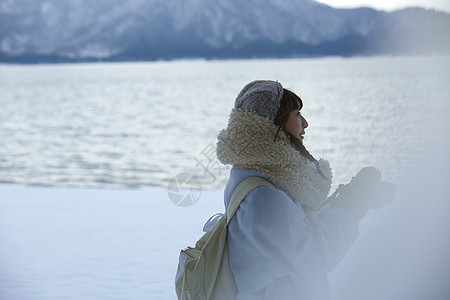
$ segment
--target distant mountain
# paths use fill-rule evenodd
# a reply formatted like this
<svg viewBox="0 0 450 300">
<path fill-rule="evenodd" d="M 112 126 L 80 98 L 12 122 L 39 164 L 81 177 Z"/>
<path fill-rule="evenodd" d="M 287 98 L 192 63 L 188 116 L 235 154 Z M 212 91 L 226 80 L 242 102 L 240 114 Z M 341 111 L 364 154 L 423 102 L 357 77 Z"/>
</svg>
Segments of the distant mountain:
<svg viewBox="0 0 450 300">
<path fill-rule="evenodd" d="M 333 55 L 349 56 L 353 55 L 404 54 L 450 54 L 450 14 L 419 8 L 409 8 L 392 12 L 378 11 L 370 8 L 338 9 L 310 0 L 113 0 L 20 0 L 0 0 L 0 62 L 52 62 L 101 60 L 112 61 L 147 60 L 203 57 L 208 58 L 289 57 Z"/>
</svg>

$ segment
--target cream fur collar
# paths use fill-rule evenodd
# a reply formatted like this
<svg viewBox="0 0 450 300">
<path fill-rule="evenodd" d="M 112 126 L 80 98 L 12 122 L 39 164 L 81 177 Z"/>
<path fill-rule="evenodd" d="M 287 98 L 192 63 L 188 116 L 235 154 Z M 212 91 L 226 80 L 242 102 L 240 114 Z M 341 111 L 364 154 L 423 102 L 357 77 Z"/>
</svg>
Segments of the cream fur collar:
<svg viewBox="0 0 450 300">
<path fill-rule="evenodd" d="M 261 173 L 282 190 L 297 204 L 316 211 L 326 200 L 331 186 L 331 170 L 328 162 L 322 159 L 318 161 L 322 172 L 330 181 L 326 180 L 319 175 L 315 164 L 307 159 L 296 150 L 289 140 L 288 135 L 280 129 L 276 142 L 274 140 L 278 127 L 270 120 L 255 113 L 241 110 L 233 109 L 230 114 L 228 127 L 219 132 L 217 146 L 217 156 L 220 162 L 244 169 L 249 169 Z"/>
</svg>

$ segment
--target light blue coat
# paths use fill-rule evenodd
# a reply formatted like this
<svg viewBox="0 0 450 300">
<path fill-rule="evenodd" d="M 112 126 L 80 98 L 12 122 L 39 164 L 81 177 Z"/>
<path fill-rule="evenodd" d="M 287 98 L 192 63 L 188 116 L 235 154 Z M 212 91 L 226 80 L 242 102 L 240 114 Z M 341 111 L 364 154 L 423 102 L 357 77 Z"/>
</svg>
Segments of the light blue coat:
<svg viewBox="0 0 450 300">
<path fill-rule="evenodd" d="M 228 241 L 231 269 L 234 275 L 239 291 L 238 300 L 267 299 L 281 300 L 300 299 L 320 300 L 330 298 L 328 286 L 327 275 L 338 264 L 358 235 L 358 222 L 352 215 L 341 209 L 324 211 L 317 215 L 298 206 L 280 189 L 265 186 L 256 188 L 244 199 L 228 227 Z M 225 207 L 227 207 L 234 190 L 241 181 L 250 176 L 264 176 L 254 171 L 232 168 L 229 180 L 224 192 Z"/>
</svg>

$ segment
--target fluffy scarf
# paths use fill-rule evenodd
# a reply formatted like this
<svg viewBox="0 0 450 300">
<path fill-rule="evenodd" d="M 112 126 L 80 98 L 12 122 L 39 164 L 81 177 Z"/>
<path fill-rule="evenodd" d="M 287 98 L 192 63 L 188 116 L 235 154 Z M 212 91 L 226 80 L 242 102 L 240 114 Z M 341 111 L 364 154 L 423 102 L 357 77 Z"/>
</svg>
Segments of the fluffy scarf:
<svg viewBox="0 0 450 300">
<path fill-rule="evenodd" d="M 246 111 L 233 109 L 230 115 L 228 127 L 219 132 L 217 146 L 217 157 L 221 163 L 244 169 L 249 169 L 260 173 L 268 178 L 272 183 L 285 192 L 297 205 L 314 210 L 318 210 L 326 200 L 330 189 L 332 176 L 330 167 L 327 161 L 320 159 L 317 166 L 302 155 L 291 143 L 287 134 L 281 129 L 275 142 L 274 140 L 278 127 L 271 121 L 255 113 Z M 317 170 L 319 165 L 322 172 L 329 180 L 323 179 Z"/>
</svg>

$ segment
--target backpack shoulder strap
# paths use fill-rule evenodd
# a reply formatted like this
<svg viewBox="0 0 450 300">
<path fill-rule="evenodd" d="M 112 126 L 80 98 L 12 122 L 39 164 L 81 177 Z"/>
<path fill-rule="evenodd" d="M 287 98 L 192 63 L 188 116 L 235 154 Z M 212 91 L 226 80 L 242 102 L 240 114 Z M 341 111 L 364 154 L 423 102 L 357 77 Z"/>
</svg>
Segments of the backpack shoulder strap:
<svg viewBox="0 0 450 300">
<path fill-rule="evenodd" d="M 248 194 L 256 188 L 260 186 L 268 186 L 275 187 L 271 182 L 261 177 L 255 176 L 251 176 L 242 181 L 236 188 L 233 193 L 230 200 L 226 214 L 227 214 L 227 226 L 238 209 L 240 204 Z"/>
</svg>

